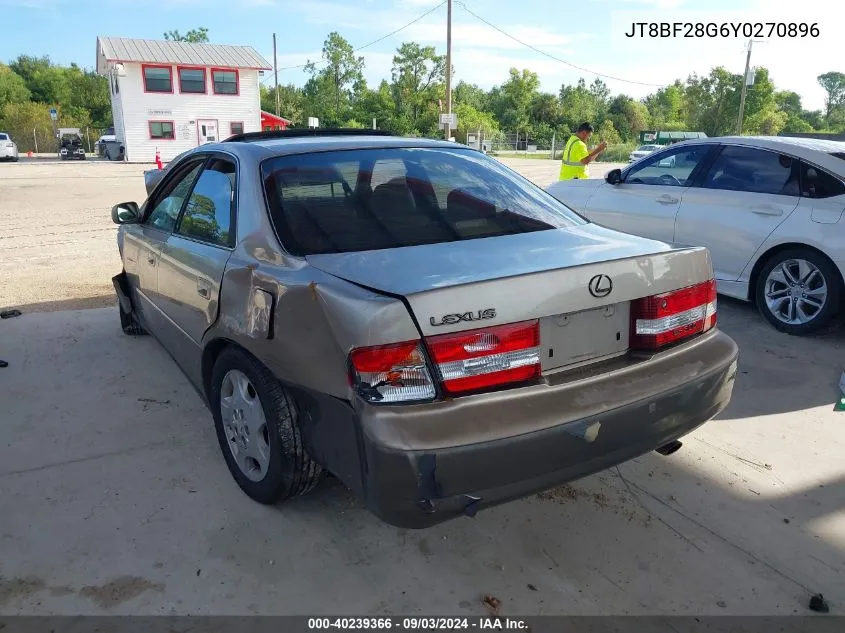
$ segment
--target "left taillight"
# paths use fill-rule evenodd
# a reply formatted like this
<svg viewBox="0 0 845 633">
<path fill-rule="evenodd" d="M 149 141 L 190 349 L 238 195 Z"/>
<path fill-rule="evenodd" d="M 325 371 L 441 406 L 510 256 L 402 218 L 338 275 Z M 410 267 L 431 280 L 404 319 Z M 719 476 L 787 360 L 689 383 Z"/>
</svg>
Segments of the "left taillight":
<svg viewBox="0 0 845 633">
<path fill-rule="evenodd" d="M 404 343 L 356 349 L 351 352 L 350 359 L 352 379 L 357 392 L 368 402 L 393 403 L 432 400 L 435 395 L 435 387 L 419 340 Z"/>
<path fill-rule="evenodd" d="M 539 321 L 530 321 L 431 337 L 418 341 L 352 350 L 350 357 L 353 385 L 359 395 L 369 402 L 394 403 L 430 400 L 436 396 L 436 390 L 432 375 L 437 377 L 444 393 L 458 395 L 528 382 L 540 377 Z M 422 344 L 426 346 L 434 371 L 430 371 Z"/>
<path fill-rule="evenodd" d="M 635 300 L 631 304 L 631 348 L 651 350 L 658 349 L 712 329 L 717 322 L 717 296 L 715 279 L 703 283 L 673 291 Z"/>
</svg>

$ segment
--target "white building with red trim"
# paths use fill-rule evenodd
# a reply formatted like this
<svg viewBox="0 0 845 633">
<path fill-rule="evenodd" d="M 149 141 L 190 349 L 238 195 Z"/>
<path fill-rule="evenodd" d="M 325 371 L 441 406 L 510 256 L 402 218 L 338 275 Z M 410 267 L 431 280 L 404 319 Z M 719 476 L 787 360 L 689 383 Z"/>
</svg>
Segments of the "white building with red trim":
<svg viewBox="0 0 845 633">
<path fill-rule="evenodd" d="M 136 162 L 153 162 L 157 150 L 165 163 L 186 150 L 208 142 L 215 142 L 241 132 L 253 132 L 262 130 L 262 114 L 260 106 L 260 81 L 263 71 L 270 70 L 272 66 L 251 47 L 105 37 L 97 37 L 97 72 L 109 78 L 115 135 L 125 148 L 125 160 Z"/>
</svg>

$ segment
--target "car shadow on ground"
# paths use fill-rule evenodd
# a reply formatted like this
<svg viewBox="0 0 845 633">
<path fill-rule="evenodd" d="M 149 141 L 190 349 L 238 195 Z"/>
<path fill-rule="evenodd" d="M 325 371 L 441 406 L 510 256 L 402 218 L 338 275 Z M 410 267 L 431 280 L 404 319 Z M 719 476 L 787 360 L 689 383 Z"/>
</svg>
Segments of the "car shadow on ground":
<svg viewBox="0 0 845 633">
<path fill-rule="evenodd" d="M 501 601 L 501 614 L 804 614 L 811 593 L 823 592 L 834 613 L 843 613 L 845 582 L 841 513 L 845 503 L 845 480 L 814 469 L 821 461 L 840 463 L 839 453 L 809 415 L 768 416 L 758 420 L 722 416 L 684 439 L 684 449 L 667 458 L 652 453 L 586 479 L 421 531 L 399 529 L 382 523 L 336 480 L 328 480 L 306 497 L 268 508 L 252 502 L 238 488 L 225 467 L 207 410 L 160 346 L 150 337 L 124 337 L 112 309 L 22 316 L 2 323 L 10 364 L 2 378 L 5 441 L 0 446 L 2 538 L 8 541 L 3 583 L 36 575 L 45 582 L 14 585 L 2 608 L 9 613 L 96 613 L 87 588 L 124 574 L 144 579 L 152 589 L 125 599 L 114 613 L 259 613 L 413 613 L 486 614 L 485 596 Z M 758 395 L 738 381 L 733 406 L 754 411 Z M 726 331 L 742 332 L 743 313 L 729 307 L 722 312 Z M 754 331 L 769 327 L 749 312 Z"/>
<path fill-rule="evenodd" d="M 29 313 L 92 309 L 113 306 L 117 306 L 117 299 L 115 293 L 86 297 L 43 302 L 31 303 L 18 305 L 12 304 L 0 307 L 0 310 L 10 310 L 14 309 L 18 310 L 23 314 Z"/>
</svg>

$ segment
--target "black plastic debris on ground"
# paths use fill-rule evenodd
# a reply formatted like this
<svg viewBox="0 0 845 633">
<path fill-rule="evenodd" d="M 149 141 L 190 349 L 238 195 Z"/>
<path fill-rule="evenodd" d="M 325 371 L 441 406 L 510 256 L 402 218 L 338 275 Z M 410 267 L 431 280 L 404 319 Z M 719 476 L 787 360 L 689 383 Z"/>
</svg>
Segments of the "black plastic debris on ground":
<svg viewBox="0 0 845 633">
<path fill-rule="evenodd" d="M 809 605 L 810 610 L 821 613 L 829 613 L 829 605 L 820 592 L 810 598 Z"/>
<path fill-rule="evenodd" d="M 3 368 L 8 367 L 8 362 L 4 360 L 0 360 L 0 368 Z"/>
<path fill-rule="evenodd" d="M 7 310 L 0 312 L 0 318 L 5 319 L 21 316 L 22 312 L 16 309 L 10 309 L 12 310 Z"/>
</svg>

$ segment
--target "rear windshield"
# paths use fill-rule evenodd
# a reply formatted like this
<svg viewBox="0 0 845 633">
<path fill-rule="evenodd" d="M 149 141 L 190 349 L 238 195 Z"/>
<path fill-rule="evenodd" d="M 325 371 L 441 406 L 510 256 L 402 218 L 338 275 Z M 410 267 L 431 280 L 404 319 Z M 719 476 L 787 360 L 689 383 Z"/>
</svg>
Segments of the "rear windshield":
<svg viewBox="0 0 845 633">
<path fill-rule="evenodd" d="M 9 138 L 7 134 L 5 133 L 0 133 L 0 140 L 5 141 L 9 140 Z"/>
<path fill-rule="evenodd" d="M 583 219 L 547 193 L 490 158 L 472 150 L 448 149 L 394 148 L 328 152 L 277 157 L 262 163 L 262 178 L 273 222 L 286 249 L 294 255 L 351 252 L 467 240 L 555 229 L 586 223 Z"/>
</svg>

